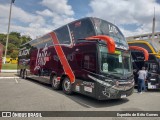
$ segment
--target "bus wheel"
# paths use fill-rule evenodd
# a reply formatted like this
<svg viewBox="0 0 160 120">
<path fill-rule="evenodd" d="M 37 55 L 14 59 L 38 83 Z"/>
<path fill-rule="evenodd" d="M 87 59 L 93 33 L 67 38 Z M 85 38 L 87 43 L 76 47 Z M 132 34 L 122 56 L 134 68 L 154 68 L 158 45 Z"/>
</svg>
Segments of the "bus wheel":
<svg viewBox="0 0 160 120">
<path fill-rule="evenodd" d="M 69 95 L 72 94 L 72 86 L 70 81 L 69 78 L 66 77 L 63 81 L 62 86 L 63 91 L 64 93 Z"/>
<path fill-rule="evenodd" d="M 23 72 L 23 79 L 26 79 L 27 77 L 27 71 L 25 69 Z"/>
<path fill-rule="evenodd" d="M 60 89 L 60 81 L 58 81 L 56 75 L 55 75 L 51 77 L 51 84 L 53 89 L 56 90 Z"/>
</svg>

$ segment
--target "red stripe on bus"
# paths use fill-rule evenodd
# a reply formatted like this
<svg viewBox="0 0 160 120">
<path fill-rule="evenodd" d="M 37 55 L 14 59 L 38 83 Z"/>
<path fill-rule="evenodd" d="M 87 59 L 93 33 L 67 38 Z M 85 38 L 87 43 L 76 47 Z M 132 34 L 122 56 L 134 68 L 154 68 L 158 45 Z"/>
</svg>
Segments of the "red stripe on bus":
<svg viewBox="0 0 160 120">
<path fill-rule="evenodd" d="M 74 83 L 75 81 L 75 76 L 70 66 L 64 53 L 61 47 L 61 45 L 60 45 L 55 33 L 53 32 L 50 33 L 50 34 L 52 38 L 53 42 L 53 44 L 57 44 L 54 46 L 56 51 L 61 63 L 63 66 L 63 68 L 66 74 L 69 76 L 71 83 Z"/>
</svg>

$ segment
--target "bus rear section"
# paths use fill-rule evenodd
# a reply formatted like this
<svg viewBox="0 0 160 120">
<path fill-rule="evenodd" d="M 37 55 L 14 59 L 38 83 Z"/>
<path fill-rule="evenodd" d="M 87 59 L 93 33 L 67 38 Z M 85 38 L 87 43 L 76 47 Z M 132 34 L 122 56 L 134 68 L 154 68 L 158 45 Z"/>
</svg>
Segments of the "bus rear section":
<svg viewBox="0 0 160 120">
<path fill-rule="evenodd" d="M 52 88 L 56 90 L 61 88 L 65 94 L 70 94 L 73 92 L 75 92 L 92 97 L 100 100 L 124 98 L 132 94 L 134 89 L 134 83 L 132 67 L 131 62 L 131 55 L 128 48 L 126 41 L 123 35 L 116 26 L 110 23 L 100 19 L 96 18 L 87 18 L 75 21 L 47 34 L 40 38 L 29 42 L 21 46 L 19 54 L 18 69 L 20 75 L 24 78 L 31 78 L 46 83 L 51 84 Z M 103 33 L 99 33 L 99 31 L 103 31 Z M 91 27 L 87 26 L 89 23 Z M 109 34 L 104 32 L 111 32 Z"/>
<path fill-rule="evenodd" d="M 156 50 L 158 53 L 158 49 L 157 51 L 155 47 L 154 49 L 153 43 L 147 41 L 139 40 L 140 41 L 136 40 L 137 41 L 133 41 L 129 42 L 129 46 L 134 46 L 141 47 L 147 50 L 149 54 L 148 60 L 145 61 L 144 59 L 145 57 L 143 52 L 141 51 L 133 51 L 131 52 L 133 60 L 133 69 L 135 69 L 134 71 L 135 79 L 136 85 L 137 83 L 138 77 L 137 72 L 144 66 L 146 68 L 148 75 L 147 73 L 147 78 L 146 85 L 148 89 L 159 89 L 160 87 L 160 59 L 159 54 L 156 53 Z"/>
</svg>

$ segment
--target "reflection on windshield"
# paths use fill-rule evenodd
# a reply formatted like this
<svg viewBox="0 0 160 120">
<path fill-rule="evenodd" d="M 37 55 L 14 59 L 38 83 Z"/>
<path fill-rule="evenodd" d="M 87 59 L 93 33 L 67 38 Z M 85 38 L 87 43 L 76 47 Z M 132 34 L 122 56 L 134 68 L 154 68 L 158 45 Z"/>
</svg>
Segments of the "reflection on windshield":
<svg viewBox="0 0 160 120">
<path fill-rule="evenodd" d="M 119 48 L 128 49 L 128 45 L 126 41 L 126 40 L 123 35 L 118 28 L 114 25 L 106 21 L 98 19 L 95 18 L 94 21 L 96 29 L 96 33 L 99 35 L 107 35 L 114 39 L 114 40 L 116 44 L 118 49 Z"/>
<path fill-rule="evenodd" d="M 131 63 L 130 54 L 128 52 L 126 53 L 120 51 L 116 51 L 116 53 L 114 54 L 110 54 L 107 52 L 107 48 L 104 46 L 100 46 L 100 53 L 101 57 L 100 55 L 101 59 L 100 57 L 101 61 L 101 69 L 104 73 L 113 74 L 117 74 L 122 75 L 131 73 Z"/>
</svg>

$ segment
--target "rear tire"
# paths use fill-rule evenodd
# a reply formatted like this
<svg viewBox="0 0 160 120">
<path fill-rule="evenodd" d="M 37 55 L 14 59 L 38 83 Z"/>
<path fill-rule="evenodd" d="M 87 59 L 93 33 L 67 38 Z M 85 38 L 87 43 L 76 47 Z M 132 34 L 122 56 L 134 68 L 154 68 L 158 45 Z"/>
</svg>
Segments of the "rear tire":
<svg viewBox="0 0 160 120">
<path fill-rule="evenodd" d="M 63 81 L 62 86 L 63 92 L 68 95 L 71 95 L 73 93 L 72 90 L 72 85 L 69 78 L 66 77 Z"/>
<path fill-rule="evenodd" d="M 58 81 L 56 75 L 55 75 L 51 77 L 51 85 L 54 90 L 56 90 L 60 89 L 60 81 Z"/>
</svg>

